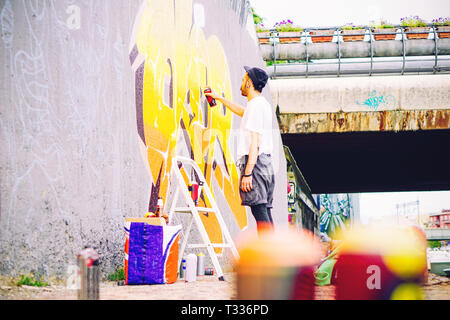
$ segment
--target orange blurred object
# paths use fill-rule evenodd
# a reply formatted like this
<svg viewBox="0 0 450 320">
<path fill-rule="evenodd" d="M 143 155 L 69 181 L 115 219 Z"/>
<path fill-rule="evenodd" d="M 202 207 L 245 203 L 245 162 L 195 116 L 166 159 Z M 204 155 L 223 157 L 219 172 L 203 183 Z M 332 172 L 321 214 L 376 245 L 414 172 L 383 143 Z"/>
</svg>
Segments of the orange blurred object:
<svg viewBox="0 0 450 320">
<path fill-rule="evenodd" d="M 320 242 L 311 232 L 301 231 L 296 231 L 288 229 L 281 231 L 271 231 L 267 229 L 259 233 L 258 237 L 248 238 L 237 244 L 240 256 L 236 265 L 237 279 L 237 299 L 252 299 L 256 300 L 265 299 L 282 300 L 293 299 L 314 299 L 314 267 L 319 262 L 321 251 Z"/>
</svg>

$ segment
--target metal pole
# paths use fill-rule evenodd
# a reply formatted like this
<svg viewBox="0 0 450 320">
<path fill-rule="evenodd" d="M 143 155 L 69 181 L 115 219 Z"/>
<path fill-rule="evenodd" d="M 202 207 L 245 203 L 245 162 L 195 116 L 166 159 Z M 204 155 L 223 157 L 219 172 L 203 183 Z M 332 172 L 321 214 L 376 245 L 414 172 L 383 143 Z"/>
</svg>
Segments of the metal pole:
<svg viewBox="0 0 450 320">
<path fill-rule="evenodd" d="M 405 45 L 405 35 L 404 30 L 401 26 L 400 29 L 402 33 L 402 54 L 403 58 L 401 74 L 402 75 L 404 74 L 405 64 L 405 56 L 406 52 Z"/>
<path fill-rule="evenodd" d="M 340 43 L 340 28 L 338 28 L 337 30 L 336 28 L 337 39 L 338 55 L 338 71 L 337 75 L 339 78 L 340 74 L 341 60 Z"/>
<path fill-rule="evenodd" d="M 373 66 L 373 46 L 372 33 L 370 28 L 368 28 L 369 32 L 370 51 L 370 59 L 371 57 L 370 63 L 370 67 L 369 76 L 373 75 L 372 74 Z"/>
<path fill-rule="evenodd" d="M 274 38 L 273 33 L 272 31 L 270 35 L 272 39 L 272 43 L 273 49 L 272 47 L 273 59 L 274 71 L 273 75 L 273 79 L 277 78 L 276 77 L 276 62 L 275 47 L 276 43 L 275 45 L 276 40 L 275 42 L 275 36 Z"/>
<path fill-rule="evenodd" d="M 434 24 L 433 27 L 434 39 L 435 53 L 434 51 L 435 59 L 435 65 L 433 69 L 433 74 L 435 74 L 437 70 L 438 57 L 438 53 L 437 44 L 438 39 L 436 31 L 436 27 Z"/>
<path fill-rule="evenodd" d="M 308 59 L 309 61 L 308 52 L 308 37 L 310 34 L 309 35 L 309 30 L 304 32 L 306 33 L 305 45 L 306 61 L 306 71 L 305 78 L 308 78 L 308 66 L 309 68 Z"/>
</svg>

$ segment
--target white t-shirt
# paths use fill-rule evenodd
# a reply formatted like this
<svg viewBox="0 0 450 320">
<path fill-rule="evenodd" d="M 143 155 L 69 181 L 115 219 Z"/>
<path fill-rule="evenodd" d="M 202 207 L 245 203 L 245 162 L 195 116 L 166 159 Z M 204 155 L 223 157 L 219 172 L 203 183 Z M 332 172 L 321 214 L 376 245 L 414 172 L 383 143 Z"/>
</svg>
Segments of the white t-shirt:
<svg viewBox="0 0 450 320">
<path fill-rule="evenodd" d="M 240 125 L 240 130 L 238 139 L 237 158 L 238 159 L 245 155 L 248 155 L 251 141 L 250 131 L 252 131 L 261 134 L 260 146 L 258 155 L 263 153 L 272 154 L 273 149 L 272 114 L 272 108 L 265 98 L 261 95 L 254 98 L 248 102 Z"/>
</svg>

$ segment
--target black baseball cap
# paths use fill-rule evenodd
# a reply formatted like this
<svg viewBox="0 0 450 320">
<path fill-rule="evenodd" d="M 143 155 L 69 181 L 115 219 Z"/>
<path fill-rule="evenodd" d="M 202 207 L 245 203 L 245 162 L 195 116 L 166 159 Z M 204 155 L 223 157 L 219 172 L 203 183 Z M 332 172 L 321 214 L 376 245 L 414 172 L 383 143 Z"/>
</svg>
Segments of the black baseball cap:
<svg viewBox="0 0 450 320">
<path fill-rule="evenodd" d="M 263 70 L 257 67 L 249 68 L 251 67 L 245 66 L 244 67 L 244 68 L 251 80 L 256 90 L 260 92 L 262 91 L 266 84 L 268 79 L 268 77 L 267 73 Z"/>
</svg>

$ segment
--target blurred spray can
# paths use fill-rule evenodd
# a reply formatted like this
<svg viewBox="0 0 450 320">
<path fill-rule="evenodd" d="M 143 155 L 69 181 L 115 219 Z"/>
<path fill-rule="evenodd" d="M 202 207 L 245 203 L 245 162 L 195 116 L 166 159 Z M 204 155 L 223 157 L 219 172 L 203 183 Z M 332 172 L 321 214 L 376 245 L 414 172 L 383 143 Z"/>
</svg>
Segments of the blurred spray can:
<svg viewBox="0 0 450 320">
<path fill-rule="evenodd" d="M 266 231 L 253 238 L 248 239 L 239 245 L 240 258 L 237 262 L 236 268 L 237 278 L 236 276 L 237 299 L 241 300 L 313 300 L 315 284 L 314 267 L 320 260 L 320 244 L 313 234 L 291 230 L 285 230 L 281 232 Z"/>
<path fill-rule="evenodd" d="M 99 257 L 97 253 L 93 248 L 86 247 L 77 255 L 77 259 L 79 270 L 80 282 L 80 286 L 78 289 L 78 300 L 99 300 Z"/>
<path fill-rule="evenodd" d="M 199 276 L 203 276 L 204 274 L 204 259 L 205 257 L 203 253 L 199 253 L 197 256 L 197 275 Z"/>
<path fill-rule="evenodd" d="M 212 107 L 213 107 L 217 105 L 216 100 L 210 96 L 206 96 L 208 102 L 211 108 Z M 211 89 L 208 88 L 204 90 L 204 93 L 211 93 Z"/>
<path fill-rule="evenodd" d="M 191 282 L 196 281 L 197 258 L 198 257 L 194 254 L 190 254 L 186 256 L 186 261 L 185 280 L 187 282 Z"/>
<path fill-rule="evenodd" d="M 426 243 L 417 231 L 410 228 L 376 227 L 369 228 L 361 227 L 356 227 L 344 234 L 338 260 L 335 265 L 337 277 L 336 282 L 336 300 L 343 300 L 423 300 L 422 286 L 424 282 L 424 275 L 426 268 Z"/>
</svg>

